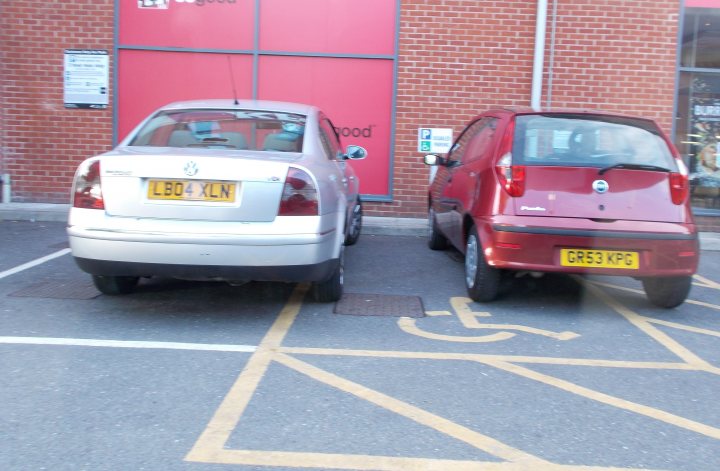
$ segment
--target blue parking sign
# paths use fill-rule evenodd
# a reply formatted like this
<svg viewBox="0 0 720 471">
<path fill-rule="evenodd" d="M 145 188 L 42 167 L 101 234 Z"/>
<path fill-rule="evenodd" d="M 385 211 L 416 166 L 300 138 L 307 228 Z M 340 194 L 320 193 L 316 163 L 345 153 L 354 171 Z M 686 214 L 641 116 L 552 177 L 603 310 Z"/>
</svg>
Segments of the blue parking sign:
<svg viewBox="0 0 720 471">
<path fill-rule="evenodd" d="M 430 129 L 422 129 L 420 130 L 421 140 L 431 140 L 432 132 L 432 130 Z"/>
</svg>

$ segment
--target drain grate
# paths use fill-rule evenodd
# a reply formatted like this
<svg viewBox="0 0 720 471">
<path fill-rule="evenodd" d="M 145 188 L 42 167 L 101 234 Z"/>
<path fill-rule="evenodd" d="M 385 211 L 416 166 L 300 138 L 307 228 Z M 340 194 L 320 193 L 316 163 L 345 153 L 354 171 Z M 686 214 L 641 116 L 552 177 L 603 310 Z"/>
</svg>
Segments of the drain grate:
<svg viewBox="0 0 720 471">
<path fill-rule="evenodd" d="M 345 293 L 341 299 L 336 304 L 334 310 L 335 314 L 366 316 L 380 316 L 411 317 L 416 318 L 425 316 L 425 313 L 421 298 L 416 296 L 391 295 L 373 294 Z"/>
<path fill-rule="evenodd" d="M 18 297 L 50 298 L 57 299 L 93 299 L 101 294 L 91 283 L 79 281 L 47 281 L 31 285 L 9 294 L 7 296 Z"/>
</svg>

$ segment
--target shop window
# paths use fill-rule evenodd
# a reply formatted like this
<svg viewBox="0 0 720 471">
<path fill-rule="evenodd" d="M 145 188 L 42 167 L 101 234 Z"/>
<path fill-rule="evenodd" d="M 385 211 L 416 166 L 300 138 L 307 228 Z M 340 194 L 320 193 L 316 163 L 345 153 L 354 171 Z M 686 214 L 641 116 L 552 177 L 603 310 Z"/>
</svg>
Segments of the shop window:
<svg viewBox="0 0 720 471">
<path fill-rule="evenodd" d="M 720 216 L 720 152 L 717 145 L 720 140 L 720 9 L 712 8 L 687 8 L 684 17 L 682 36 L 675 143 L 687 162 L 690 172 L 692 204 L 696 212 L 709 211 Z"/>
</svg>

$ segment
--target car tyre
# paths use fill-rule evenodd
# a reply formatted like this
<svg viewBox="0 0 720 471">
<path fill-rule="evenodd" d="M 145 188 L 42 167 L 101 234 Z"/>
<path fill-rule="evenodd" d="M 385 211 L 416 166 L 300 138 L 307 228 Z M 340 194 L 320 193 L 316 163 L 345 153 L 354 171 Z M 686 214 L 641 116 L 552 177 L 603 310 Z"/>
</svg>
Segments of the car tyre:
<svg viewBox="0 0 720 471">
<path fill-rule="evenodd" d="M 447 238 L 443 234 L 439 232 L 435 219 L 435 211 L 431 208 L 429 209 L 428 218 L 430 230 L 430 233 L 428 241 L 428 247 L 432 250 L 443 250 L 447 248 L 448 242 Z"/>
<path fill-rule="evenodd" d="M 320 282 L 315 282 L 313 285 L 313 296 L 316 301 L 326 303 L 339 301 L 342 297 L 344 285 L 344 248 L 341 248 L 339 262 L 333 273 L 327 280 Z"/>
<path fill-rule="evenodd" d="M 480 302 L 488 302 L 493 300 L 497 297 L 500 286 L 500 271 L 487 264 L 482 248 L 476 227 L 474 225 L 468 233 L 465 255 L 465 278 L 467 290 L 469 297 L 475 301 Z"/>
<path fill-rule="evenodd" d="M 117 295 L 128 294 L 132 292 L 138 283 L 139 277 L 119 276 L 109 276 L 93 275 L 92 277 L 95 287 L 102 293 L 108 295 Z"/>
<path fill-rule="evenodd" d="M 673 308 L 678 306 L 685 301 L 690 291 L 692 283 L 692 276 L 680 276 L 676 277 L 666 277 L 646 278 L 642 279 L 643 288 L 649 301 L 657 306 L 665 308 Z"/>
<path fill-rule="evenodd" d="M 353 208 L 350 225 L 344 243 L 347 247 L 355 244 L 359 239 L 362 227 L 362 217 L 363 217 L 361 201 L 358 199 L 355 204 Z"/>
</svg>

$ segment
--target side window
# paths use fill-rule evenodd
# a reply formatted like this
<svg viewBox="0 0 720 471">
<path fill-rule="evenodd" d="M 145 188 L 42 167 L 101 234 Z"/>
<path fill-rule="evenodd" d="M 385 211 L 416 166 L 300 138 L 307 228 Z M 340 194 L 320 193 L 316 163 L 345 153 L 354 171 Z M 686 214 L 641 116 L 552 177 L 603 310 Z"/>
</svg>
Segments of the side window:
<svg viewBox="0 0 720 471">
<path fill-rule="evenodd" d="M 330 121 L 326 118 L 322 117 L 319 124 L 320 134 L 320 138 L 328 159 L 333 160 L 337 160 L 342 154 L 340 143 L 336 132 Z"/>
<path fill-rule="evenodd" d="M 466 147 L 466 152 L 464 153 L 462 162 L 463 164 L 479 160 L 488 155 L 494 142 L 497 125 L 497 118 L 485 118 L 483 125 L 479 128 Z"/>
<path fill-rule="evenodd" d="M 467 162 L 466 157 L 469 145 L 478 132 L 486 125 L 488 118 L 482 118 L 467 126 L 460 136 L 458 138 L 451 149 L 449 158 L 455 161 L 458 161 L 463 164 Z"/>
</svg>

